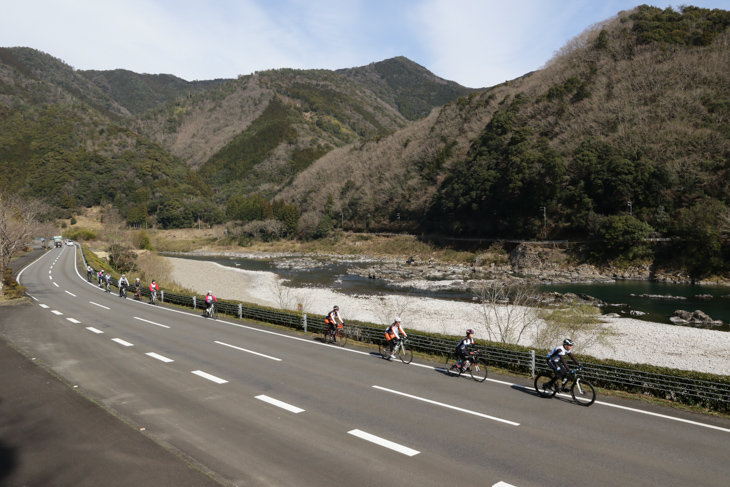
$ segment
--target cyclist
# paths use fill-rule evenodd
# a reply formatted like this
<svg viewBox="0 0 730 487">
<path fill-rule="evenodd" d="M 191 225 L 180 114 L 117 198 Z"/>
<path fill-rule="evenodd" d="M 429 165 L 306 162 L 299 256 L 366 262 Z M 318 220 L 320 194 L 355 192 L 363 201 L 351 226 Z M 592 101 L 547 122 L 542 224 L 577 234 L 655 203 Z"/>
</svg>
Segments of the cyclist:
<svg viewBox="0 0 730 487">
<path fill-rule="evenodd" d="M 459 343 L 456 347 L 456 353 L 459 358 L 459 360 L 456 365 L 459 368 L 466 364 L 467 359 L 474 353 L 468 351 L 468 347 L 474 344 L 474 337 L 473 339 L 475 333 L 473 329 L 466 329 L 466 335 Z"/>
<path fill-rule="evenodd" d="M 563 392 L 568 390 L 564 387 L 568 379 L 568 364 L 565 358 L 567 354 L 578 367 L 582 367 L 582 366 L 573 355 L 571 351 L 574 345 L 574 341 L 568 338 L 566 338 L 561 346 L 556 347 L 548 354 L 547 361 L 548 364 L 554 372 L 554 379 L 547 385 Z M 555 381 L 560 379 L 560 386 L 556 386 Z"/>
<path fill-rule="evenodd" d="M 208 291 L 208 292 L 205 298 L 206 309 L 205 310 L 204 316 L 210 316 L 211 308 L 212 307 L 214 302 L 218 303 L 217 302 L 217 298 L 212 294 L 212 291 Z"/>
<path fill-rule="evenodd" d="M 139 300 L 140 298 L 141 300 L 141 284 L 140 279 L 139 277 L 135 279 L 134 290 L 135 288 L 135 298 Z"/>
<path fill-rule="evenodd" d="M 87 267 L 87 281 L 90 282 L 92 277 L 93 271 L 92 267 L 89 264 Z"/>
<path fill-rule="evenodd" d="M 98 283 L 99 287 L 102 287 L 102 284 L 104 280 L 104 271 L 102 270 L 100 270 L 97 276 L 98 280 Z"/>
<path fill-rule="evenodd" d="M 118 282 L 119 292 L 119 296 L 122 297 L 123 293 L 123 292 L 129 285 L 129 283 L 127 279 L 125 274 L 123 274 L 119 280 Z"/>
<path fill-rule="evenodd" d="M 399 317 L 395 317 L 393 323 L 386 329 L 385 333 L 385 337 L 388 342 L 388 347 L 390 348 L 391 352 L 389 359 L 393 359 L 395 356 L 395 348 L 397 344 L 400 339 L 399 333 L 403 335 L 403 338 L 406 338 L 407 336 L 401 325 L 401 321 Z"/>
<path fill-rule="evenodd" d="M 107 271 L 106 275 L 104 277 L 104 281 L 106 285 L 106 292 L 110 292 L 111 280 L 111 276 L 109 272 Z"/>
<path fill-rule="evenodd" d="M 338 326 L 338 320 L 340 325 L 345 325 L 339 313 L 339 306 L 334 306 L 333 310 L 326 315 L 325 322 L 328 326 L 328 333 L 332 335 L 333 341 L 336 341 L 336 337 L 334 336 L 334 332 Z"/>
<path fill-rule="evenodd" d="M 156 299 L 156 295 L 159 290 L 159 287 L 154 279 L 153 279 L 149 287 L 150 293 L 150 303 L 153 303 L 153 295 Z"/>
</svg>

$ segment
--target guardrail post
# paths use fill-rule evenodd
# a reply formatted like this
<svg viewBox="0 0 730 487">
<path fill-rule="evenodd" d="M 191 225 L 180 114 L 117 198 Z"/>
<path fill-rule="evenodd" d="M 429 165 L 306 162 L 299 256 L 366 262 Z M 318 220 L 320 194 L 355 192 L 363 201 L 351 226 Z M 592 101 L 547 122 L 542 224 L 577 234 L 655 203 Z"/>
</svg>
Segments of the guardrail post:
<svg viewBox="0 0 730 487">
<path fill-rule="evenodd" d="M 531 366 L 531 377 L 534 378 L 536 370 L 535 369 L 535 352 L 534 350 L 530 350 Z"/>
<path fill-rule="evenodd" d="M 238 309 L 239 319 L 242 319 L 242 304 L 239 303 L 238 305 Z"/>
<path fill-rule="evenodd" d="M 305 333 L 307 332 L 307 315 L 305 314 L 303 314 L 302 319 L 303 328 Z"/>
<path fill-rule="evenodd" d="M 160 291 L 161 297 L 160 301 L 164 303 L 164 291 L 162 290 Z"/>
<path fill-rule="evenodd" d="M 193 308 L 195 311 L 196 307 L 196 296 L 194 296 L 192 297 L 193 303 Z"/>
</svg>

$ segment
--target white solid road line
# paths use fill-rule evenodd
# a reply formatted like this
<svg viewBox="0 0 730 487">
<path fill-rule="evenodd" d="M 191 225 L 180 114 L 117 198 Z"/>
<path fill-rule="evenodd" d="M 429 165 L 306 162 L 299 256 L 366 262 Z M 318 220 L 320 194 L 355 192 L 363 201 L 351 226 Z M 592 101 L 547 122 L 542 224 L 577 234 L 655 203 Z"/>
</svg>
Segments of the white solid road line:
<svg viewBox="0 0 730 487">
<path fill-rule="evenodd" d="M 165 325 L 154 322 L 137 317 L 134 317 L 134 319 L 148 323 L 161 327 L 170 329 L 170 326 Z"/>
<path fill-rule="evenodd" d="M 231 345 L 223 342 L 215 341 L 214 343 L 222 345 L 231 348 L 242 351 L 259 356 L 269 359 L 277 361 L 282 361 L 282 359 L 266 355 L 256 352 L 242 348 Z"/>
<path fill-rule="evenodd" d="M 195 371 L 192 371 L 192 373 L 199 376 L 220 384 L 223 384 L 228 382 L 228 381 L 217 377 L 199 370 Z"/>
<path fill-rule="evenodd" d="M 297 414 L 305 411 L 305 410 L 292 405 L 288 404 L 265 395 L 258 395 L 260 396 L 255 396 L 255 398 L 273 405 L 291 412 Z"/>
<path fill-rule="evenodd" d="M 91 331 L 97 334 L 103 334 L 104 332 L 93 327 L 86 327 L 86 329 Z"/>
<path fill-rule="evenodd" d="M 481 413 L 442 403 L 416 396 L 374 385 L 371 387 L 384 391 L 417 400 L 462 412 L 508 424 L 515 426 L 519 426 L 519 423 L 491 416 Z"/>
<path fill-rule="evenodd" d="M 150 353 L 146 353 L 146 355 L 166 363 L 170 363 L 175 361 L 173 360 L 158 354 L 151 352 Z"/>
<path fill-rule="evenodd" d="M 90 302 L 90 304 L 103 308 L 108 310 L 111 309 L 107 307 L 96 303 L 94 302 Z"/>
<path fill-rule="evenodd" d="M 393 442 L 356 429 L 347 432 L 352 435 L 398 452 L 408 456 L 414 456 L 420 453 L 419 451 L 415 450 Z"/>
<path fill-rule="evenodd" d="M 113 341 L 127 347 L 129 347 L 133 346 L 133 344 L 118 338 L 115 338 L 111 340 Z"/>
</svg>

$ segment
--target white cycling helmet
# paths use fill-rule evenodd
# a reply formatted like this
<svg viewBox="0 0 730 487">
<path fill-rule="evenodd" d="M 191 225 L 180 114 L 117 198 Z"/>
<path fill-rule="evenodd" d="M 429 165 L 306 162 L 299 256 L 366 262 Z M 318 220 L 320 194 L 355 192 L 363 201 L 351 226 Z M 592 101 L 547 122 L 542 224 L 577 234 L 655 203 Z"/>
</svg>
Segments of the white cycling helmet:
<svg viewBox="0 0 730 487">
<path fill-rule="evenodd" d="M 395 317 L 394 320 L 396 322 L 401 322 L 401 319 L 399 317 Z"/>
</svg>

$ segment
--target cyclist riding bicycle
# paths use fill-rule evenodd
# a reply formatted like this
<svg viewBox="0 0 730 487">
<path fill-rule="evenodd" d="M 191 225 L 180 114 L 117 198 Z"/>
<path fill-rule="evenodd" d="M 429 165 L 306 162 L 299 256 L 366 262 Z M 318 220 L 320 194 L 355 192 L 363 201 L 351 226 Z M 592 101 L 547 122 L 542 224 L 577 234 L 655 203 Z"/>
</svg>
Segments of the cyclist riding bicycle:
<svg viewBox="0 0 730 487">
<path fill-rule="evenodd" d="M 89 264 L 87 267 L 87 281 L 90 282 L 92 277 L 93 271 L 92 267 Z"/>
<path fill-rule="evenodd" d="M 125 274 L 123 274 L 119 280 L 118 283 L 119 290 L 119 294 L 120 298 L 122 296 L 124 291 L 129 285 L 129 283 L 127 279 Z"/>
<path fill-rule="evenodd" d="M 334 336 L 334 332 L 338 326 L 338 320 L 340 325 L 344 326 L 344 323 L 339 313 L 339 306 L 334 306 L 333 310 L 325 317 L 325 322 L 328 326 L 328 333 L 332 334 L 333 341 L 336 341 L 336 337 Z"/>
<path fill-rule="evenodd" d="M 401 325 L 401 321 L 399 317 L 395 317 L 393 323 L 386 329 L 385 333 L 385 337 L 388 342 L 388 347 L 390 348 L 391 352 L 389 359 L 392 360 L 395 356 L 395 348 L 397 344 L 400 339 L 399 333 L 403 335 L 403 338 L 406 338 L 407 336 Z"/>
<path fill-rule="evenodd" d="M 104 271 L 102 270 L 100 270 L 97 276 L 98 280 L 98 285 L 101 287 L 104 280 Z"/>
<path fill-rule="evenodd" d="M 465 364 L 468 359 L 473 353 L 468 351 L 468 347 L 472 346 L 474 343 L 474 333 L 475 333 L 473 329 L 466 329 L 466 335 L 459 343 L 456 347 L 456 355 L 460 358 L 456 365 L 460 369 L 464 363 Z"/>
<path fill-rule="evenodd" d="M 205 310 L 204 316 L 210 316 L 211 308 L 213 305 L 213 303 L 218 301 L 212 293 L 212 291 L 208 291 L 208 293 L 205 298 L 206 309 Z"/>
<path fill-rule="evenodd" d="M 108 271 L 104 277 L 104 279 L 106 290 L 106 292 L 110 292 L 111 280 L 111 276 L 109 272 Z"/>
<path fill-rule="evenodd" d="M 565 338 L 561 346 L 556 347 L 548 354 L 547 359 L 548 364 L 554 372 L 555 377 L 548 385 L 554 388 L 556 388 L 555 381 L 559 379 L 560 381 L 559 389 L 563 392 L 567 392 L 567 390 L 564 386 L 568 380 L 568 364 L 565 358 L 567 354 L 578 367 L 582 367 L 582 366 L 573 355 L 571 351 L 574 345 L 574 341 L 568 338 Z"/>
<path fill-rule="evenodd" d="M 159 287 L 154 279 L 152 281 L 149 287 L 150 295 L 150 303 L 152 303 L 156 298 L 157 292 L 159 291 Z"/>
<path fill-rule="evenodd" d="M 134 287 L 135 291 L 134 293 L 136 298 L 139 299 L 141 298 L 141 285 L 140 278 L 136 278 L 135 281 Z"/>
</svg>

